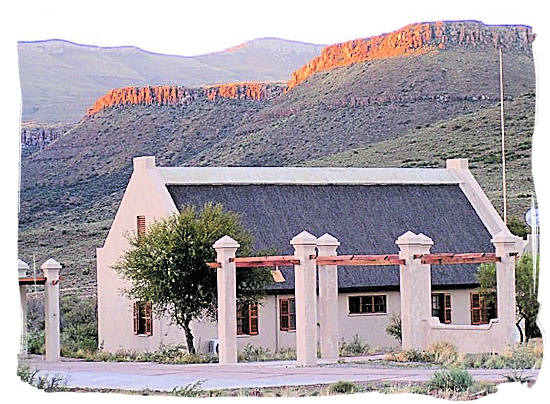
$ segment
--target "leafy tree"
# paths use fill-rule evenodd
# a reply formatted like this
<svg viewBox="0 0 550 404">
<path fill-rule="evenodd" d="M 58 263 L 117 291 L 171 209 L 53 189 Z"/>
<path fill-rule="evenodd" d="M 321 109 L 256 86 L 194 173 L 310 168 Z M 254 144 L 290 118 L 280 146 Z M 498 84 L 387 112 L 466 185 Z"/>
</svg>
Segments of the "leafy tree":
<svg viewBox="0 0 550 404">
<path fill-rule="evenodd" d="M 173 323 L 184 329 L 189 353 L 195 353 L 194 340 L 190 325 L 191 320 L 216 319 L 217 299 L 217 284 L 216 271 L 207 267 L 205 263 L 216 261 L 216 254 L 212 246 L 215 241 L 226 234 L 238 241 L 240 245 L 239 255 L 251 255 L 252 235 L 242 226 L 239 216 L 232 212 L 225 212 L 220 204 L 205 204 L 199 213 L 193 206 L 184 207 L 181 212 L 151 225 L 145 234 L 138 237 L 134 235 L 129 237 L 131 247 L 114 267 L 130 284 L 124 293 L 132 299 L 143 301 L 151 301 L 157 316 L 168 316 Z M 237 298 L 239 303 L 249 303 L 258 301 L 264 293 L 265 286 L 270 280 L 270 272 L 265 268 L 238 268 L 237 273 Z"/>
<path fill-rule="evenodd" d="M 520 326 L 521 321 L 525 319 L 525 340 L 534 337 L 539 337 L 541 334 L 536 322 L 539 307 L 539 303 L 537 299 L 538 291 L 538 285 L 539 261 L 537 256 L 536 273 L 533 273 L 533 260 L 531 254 L 524 254 L 516 262 L 515 268 L 516 292 L 516 306 L 518 315 L 516 326 L 520 333 L 522 343 L 524 336 Z M 484 263 L 479 266 L 477 273 L 477 278 L 480 285 L 480 292 L 488 302 L 492 303 L 496 306 L 496 296 L 494 292 L 496 289 L 496 267 L 494 263 Z"/>
<path fill-rule="evenodd" d="M 517 217 L 512 215 L 508 217 L 507 226 L 512 234 L 519 236 L 525 239 L 530 232 L 530 231 L 526 224 L 521 220 Z"/>
</svg>

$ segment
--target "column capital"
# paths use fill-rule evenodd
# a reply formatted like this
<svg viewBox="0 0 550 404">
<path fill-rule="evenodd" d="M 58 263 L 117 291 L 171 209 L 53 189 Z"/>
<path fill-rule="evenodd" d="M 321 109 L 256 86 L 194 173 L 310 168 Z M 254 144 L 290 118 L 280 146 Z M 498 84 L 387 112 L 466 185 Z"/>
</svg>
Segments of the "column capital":
<svg viewBox="0 0 550 404">
<path fill-rule="evenodd" d="M 50 258 L 42 264 L 41 267 L 42 270 L 60 270 L 62 267 L 62 265 L 58 262 L 52 258 Z"/>
<path fill-rule="evenodd" d="M 336 246 L 334 247 L 340 246 L 340 242 L 336 238 L 331 235 L 327 233 L 325 233 L 317 239 L 317 246 Z"/>
<path fill-rule="evenodd" d="M 410 231 L 408 231 L 403 234 L 397 238 L 396 243 L 399 246 L 411 245 L 418 246 L 433 246 L 434 243 L 432 239 L 422 233 L 416 234 Z"/>
<path fill-rule="evenodd" d="M 235 240 L 229 236 L 225 235 L 219 239 L 213 244 L 213 248 L 217 250 L 220 249 L 236 249 L 240 247 L 240 244 Z"/>
<path fill-rule="evenodd" d="M 305 230 L 295 236 L 290 240 L 290 244 L 294 246 L 301 245 L 311 245 L 315 246 L 317 243 L 317 238 Z"/>
<path fill-rule="evenodd" d="M 29 270 L 29 266 L 27 263 L 20 259 L 18 259 L 18 276 L 19 278 L 23 278 L 27 276 L 27 270 Z"/>
</svg>

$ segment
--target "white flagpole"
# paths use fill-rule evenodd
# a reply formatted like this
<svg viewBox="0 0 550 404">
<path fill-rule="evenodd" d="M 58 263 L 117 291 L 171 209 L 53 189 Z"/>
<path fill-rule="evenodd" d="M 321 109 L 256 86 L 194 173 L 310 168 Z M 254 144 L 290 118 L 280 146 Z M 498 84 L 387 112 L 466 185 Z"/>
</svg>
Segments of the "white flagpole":
<svg viewBox="0 0 550 404">
<path fill-rule="evenodd" d="M 502 181 L 503 203 L 503 216 L 504 222 L 507 226 L 507 199 L 506 176 L 505 146 L 504 112 L 504 107 L 503 100 L 504 96 L 503 83 L 502 51 L 499 47 L 499 56 L 500 86 L 501 126 L 501 136 L 502 170 Z"/>
</svg>

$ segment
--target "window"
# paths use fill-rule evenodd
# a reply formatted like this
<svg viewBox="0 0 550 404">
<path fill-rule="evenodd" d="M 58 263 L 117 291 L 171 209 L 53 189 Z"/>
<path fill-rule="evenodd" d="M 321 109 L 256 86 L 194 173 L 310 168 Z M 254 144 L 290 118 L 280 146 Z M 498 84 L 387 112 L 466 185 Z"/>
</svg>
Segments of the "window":
<svg viewBox="0 0 550 404">
<path fill-rule="evenodd" d="M 292 331 L 296 329 L 296 322 L 295 299 L 293 298 L 288 298 L 284 299 L 280 299 L 280 331 Z"/>
<path fill-rule="evenodd" d="M 475 325 L 484 324 L 488 324 L 491 318 L 497 318 L 496 306 L 492 303 L 492 299 L 489 299 L 483 296 L 478 293 L 471 293 L 471 324 Z"/>
<path fill-rule="evenodd" d="M 135 335 L 144 335 L 151 336 L 153 332 L 152 327 L 152 302 L 134 302 L 133 311 L 134 309 L 134 322 L 133 326 Z"/>
<path fill-rule="evenodd" d="M 366 296 L 349 296 L 348 302 L 349 308 L 349 314 L 361 314 L 382 313 L 386 313 L 386 295 L 368 295 Z"/>
<path fill-rule="evenodd" d="M 250 303 L 252 304 L 239 305 L 237 308 L 237 335 L 258 335 L 258 307 L 257 303 Z"/>
<path fill-rule="evenodd" d="M 139 237 L 145 234 L 146 228 L 145 220 L 145 216 L 137 216 L 137 236 Z"/>
<path fill-rule="evenodd" d="M 447 293 L 432 293 L 432 317 L 438 317 L 441 323 L 451 323 L 451 295 Z"/>
</svg>

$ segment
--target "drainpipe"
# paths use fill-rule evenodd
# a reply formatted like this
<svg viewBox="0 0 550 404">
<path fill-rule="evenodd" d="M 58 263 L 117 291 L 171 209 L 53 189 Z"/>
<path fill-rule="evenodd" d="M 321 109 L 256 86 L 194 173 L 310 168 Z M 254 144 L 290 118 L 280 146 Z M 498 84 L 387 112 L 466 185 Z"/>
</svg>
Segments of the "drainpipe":
<svg viewBox="0 0 550 404">
<path fill-rule="evenodd" d="M 275 296 L 276 301 L 275 302 L 275 310 L 276 308 L 275 317 L 275 352 L 278 352 L 279 348 L 279 327 L 278 323 L 279 313 L 279 304 L 278 306 L 279 300 L 279 296 L 277 293 Z"/>
</svg>

